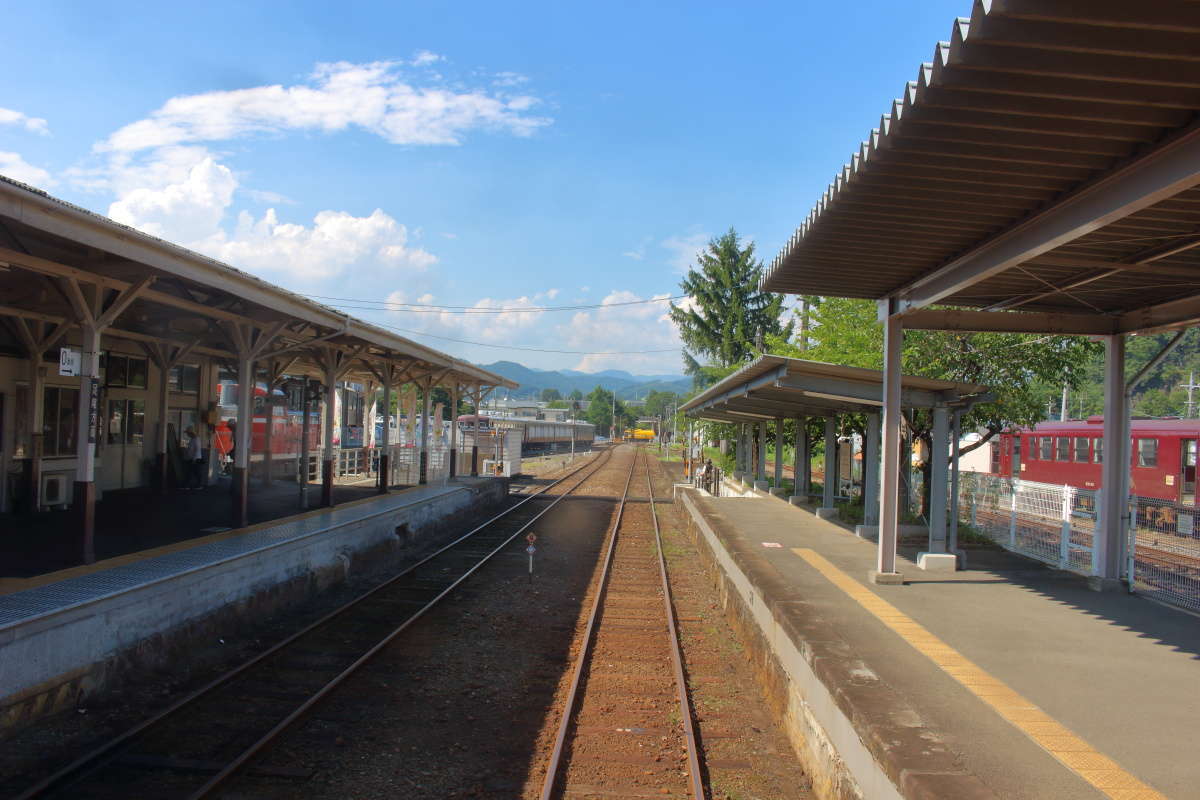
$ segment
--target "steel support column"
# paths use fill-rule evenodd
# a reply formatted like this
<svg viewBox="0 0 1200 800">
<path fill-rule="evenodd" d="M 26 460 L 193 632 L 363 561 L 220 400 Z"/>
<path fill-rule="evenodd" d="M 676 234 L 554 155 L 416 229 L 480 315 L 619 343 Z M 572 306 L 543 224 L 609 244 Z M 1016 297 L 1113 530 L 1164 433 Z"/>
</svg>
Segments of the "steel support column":
<svg viewBox="0 0 1200 800">
<path fill-rule="evenodd" d="M 777 489 L 782 487 L 783 475 L 783 453 L 784 431 L 784 419 L 781 417 L 775 419 L 775 449 L 773 485 Z"/>
<path fill-rule="evenodd" d="M 391 365 L 384 365 L 385 379 L 383 383 L 383 417 L 382 438 L 379 461 L 379 473 L 377 490 L 380 495 L 388 492 L 390 484 L 390 445 L 391 399 L 392 369 Z"/>
<path fill-rule="evenodd" d="M 302 417 L 301 442 L 297 475 L 300 497 L 300 508 L 304 510 L 308 509 L 308 494 L 310 447 L 311 408 L 313 400 L 318 393 L 312 388 L 310 379 L 305 376 L 302 387 Z"/>
<path fill-rule="evenodd" d="M 237 423 L 235 434 L 235 457 L 233 469 L 233 503 L 232 526 L 236 528 L 246 527 L 249 523 L 248 507 L 249 493 L 249 474 L 253 420 L 253 397 L 255 381 L 254 360 L 247 358 L 238 358 Z"/>
<path fill-rule="evenodd" d="M 903 329 L 900 317 L 890 314 L 884 317 L 883 402 L 881 476 L 879 507 L 879 535 L 876 570 L 869 576 L 876 583 L 898 583 L 902 578 L 896 570 L 899 478 L 899 462 L 901 427 L 901 351 L 903 339 Z"/>
<path fill-rule="evenodd" d="M 756 423 L 757 433 L 757 451 L 755 461 L 755 481 L 766 481 L 766 437 L 767 425 L 766 421 L 760 421 Z"/>
<path fill-rule="evenodd" d="M 431 439 L 432 415 L 432 381 L 426 380 L 422 386 L 422 399 L 423 417 L 421 421 L 420 453 L 419 458 L 419 485 L 426 485 L 428 481 L 428 450 Z"/>
<path fill-rule="evenodd" d="M 448 476 L 452 478 L 457 475 L 458 426 L 457 422 L 460 384 L 455 380 L 451 393 L 449 419 L 450 417 L 449 468 Z"/>
<path fill-rule="evenodd" d="M 929 523 L 929 553 L 947 553 L 947 488 L 949 468 L 948 459 L 950 432 L 950 409 L 944 405 L 937 405 L 932 410 L 933 419 L 932 444 L 930 455 L 931 465 Z"/>
<path fill-rule="evenodd" d="M 82 333 L 82 358 L 77 406 L 77 429 L 76 440 L 77 456 L 73 498 L 73 507 L 79 522 L 82 555 L 84 562 L 90 564 L 95 561 L 94 540 L 95 518 L 95 465 L 97 430 L 100 411 L 99 406 L 99 378 L 100 328 L 95 325 L 83 323 L 81 327 Z"/>
<path fill-rule="evenodd" d="M 838 481 L 837 434 L 835 416 L 825 417 L 824 430 L 824 442 L 825 446 L 824 461 L 824 471 L 822 509 L 832 510 L 835 506 L 836 486 Z"/>
<path fill-rule="evenodd" d="M 337 396 L 337 370 L 331 366 L 326 369 L 324 378 L 325 384 L 323 435 L 322 472 L 321 506 L 326 507 L 333 507 L 334 503 L 333 491 L 335 456 L 334 451 L 334 439 L 336 400 Z"/>
<path fill-rule="evenodd" d="M 879 524 L 879 519 L 880 429 L 880 413 L 870 411 L 866 416 L 866 431 L 864 439 L 863 462 L 864 525 L 875 526 Z"/>
<path fill-rule="evenodd" d="M 1101 588 L 1111 587 L 1119 581 L 1125 541 L 1125 529 L 1128 512 L 1128 475 L 1131 463 L 1130 452 L 1129 416 L 1125 390 L 1125 335 L 1112 335 L 1105 339 L 1104 410 L 1101 527 L 1095 538 L 1096 555 L 1095 570 Z"/>
<path fill-rule="evenodd" d="M 806 417 L 798 416 L 794 419 L 795 429 L 794 439 L 795 441 L 793 467 L 794 485 L 791 499 L 793 503 L 797 502 L 806 503 L 808 499 L 807 495 L 808 487 L 804 482 L 805 478 L 805 464 L 809 457 L 805 435 L 807 424 Z"/>
</svg>

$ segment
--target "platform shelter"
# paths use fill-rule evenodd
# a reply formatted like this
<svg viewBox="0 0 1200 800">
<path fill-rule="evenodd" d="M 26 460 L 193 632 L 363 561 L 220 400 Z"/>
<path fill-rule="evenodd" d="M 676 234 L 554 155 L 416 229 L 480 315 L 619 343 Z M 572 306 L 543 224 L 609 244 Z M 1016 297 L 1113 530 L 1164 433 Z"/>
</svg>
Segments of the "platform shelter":
<svg viewBox="0 0 1200 800">
<path fill-rule="evenodd" d="M 864 414 L 863 461 L 864 524 L 859 531 L 873 537 L 878 529 L 881 410 L 884 375 L 881 371 L 765 354 L 682 405 L 679 410 L 692 418 L 735 424 L 737 433 L 735 440 L 736 478 L 752 480 L 756 488 L 766 490 L 766 446 L 768 430 L 773 425 L 776 443 L 773 476 L 777 494 L 782 486 L 785 425 L 791 422 L 795 442 L 793 472 L 796 490 L 789 500 L 795 504 L 807 503 L 811 454 L 808 420 L 816 417 L 824 420 L 824 482 L 818 515 L 827 518 L 835 516 L 836 489 L 839 483 L 838 418 L 848 414 Z M 958 442 L 961 417 L 975 404 L 991 399 L 984 386 L 902 375 L 900 398 L 904 410 L 930 410 L 933 421 L 933 453 L 949 453 L 952 442 Z M 957 483 L 958 459 L 933 458 L 931 468 L 928 550 L 918 558 L 922 567 L 938 566 L 953 571 L 956 561 L 956 526 L 947 524 L 947 499 L 958 495 L 947 490 Z M 902 461 L 909 460 L 907 451 L 896 456 Z"/>
<path fill-rule="evenodd" d="M 320 424 L 321 504 L 332 505 L 338 446 L 338 390 L 349 381 L 361 382 L 369 399 L 381 388 L 384 422 L 378 448 L 379 492 L 387 492 L 395 471 L 389 461 L 401 455 L 389 440 L 391 393 L 408 384 L 419 390 L 426 420 L 432 417 L 432 392 L 440 386 L 448 390 L 453 408 L 464 393 L 477 405 L 495 387 L 516 388 L 509 380 L 192 251 L 125 226 L 20 183 L 0 177 L 0 461 L 0 513 L 17 498 L 34 514 L 48 505 L 47 489 L 56 481 L 60 490 L 55 502 L 71 506 L 81 558 L 94 560 L 95 505 L 105 490 L 151 484 L 166 492 L 169 459 L 168 432 L 194 428 L 208 451 L 222 387 L 236 387 L 236 398 L 230 526 L 246 526 L 252 456 L 266 459 L 269 481 L 273 423 L 265 427 L 266 447 L 252 454 L 257 417 L 273 418 L 274 388 L 286 377 L 299 378 L 305 471 L 309 462 L 310 422 Z M 430 480 L 431 425 L 423 425 L 420 443 L 402 455 L 419 460 L 416 484 Z M 456 473 L 457 425 L 450 425 L 447 474 Z M 374 429 L 373 407 L 366 418 Z"/>
<path fill-rule="evenodd" d="M 1126 548 L 1129 388 L 1124 362 L 1126 336 L 1182 329 L 1200 322 L 1200 76 L 1200 7 L 1188 2 L 1131 3 L 1109 0 L 1075 4 L 1037 0 L 975 1 L 970 18 L 955 21 L 949 41 L 936 44 L 932 61 L 921 66 L 771 264 L 761 285 L 767 291 L 875 299 L 884 328 L 883 459 L 877 580 L 896 581 L 897 472 L 902 407 L 901 342 L 905 328 L 1085 335 L 1103 339 L 1106 349 L 1103 495 L 1094 583 L 1099 589 L 1118 585 Z"/>
</svg>

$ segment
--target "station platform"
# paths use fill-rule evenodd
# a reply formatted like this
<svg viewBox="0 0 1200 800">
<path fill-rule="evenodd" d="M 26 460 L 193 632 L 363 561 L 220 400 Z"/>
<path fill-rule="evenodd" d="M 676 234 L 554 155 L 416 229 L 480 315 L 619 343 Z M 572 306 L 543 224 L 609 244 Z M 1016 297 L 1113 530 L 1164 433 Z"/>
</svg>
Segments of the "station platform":
<svg viewBox="0 0 1200 800">
<path fill-rule="evenodd" d="M 508 493 L 507 479 L 459 477 L 439 484 L 409 488 L 236 529 L 211 534 L 30 578 L 8 580 L 0 597 L 0 732 L 69 704 L 138 668 L 169 660 L 168 654 L 207 629 L 275 611 L 347 576 L 353 570 L 378 569 L 424 547 L 424 542 L 460 514 L 475 514 L 504 501 Z"/>
<path fill-rule="evenodd" d="M 1196 797 L 1200 791 L 1200 760 L 1194 756 L 1194 738 L 1200 707 L 1200 619 L 1128 594 L 1090 592 L 1084 578 L 1051 569 L 1002 550 L 969 550 L 968 569 L 955 573 L 924 573 L 915 565 L 916 550 L 900 550 L 904 585 L 879 587 L 866 579 L 875 562 L 875 546 L 842 527 L 773 497 L 715 497 L 686 489 L 680 497 L 731 587 L 788 673 L 801 738 L 828 738 L 867 797 L 1125 798 Z"/>
<path fill-rule="evenodd" d="M 232 501 L 230 479 L 223 478 L 200 490 L 172 489 L 164 495 L 148 487 L 109 491 L 96 505 L 95 552 L 99 561 L 181 543 L 229 528 Z M 72 512 L 64 510 L 0 516 L 0 594 L 25 586 L 24 579 L 82 564 L 77 531 L 78 522 Z M 253 524 L 286 518 L 300 513 L 299 486 L 295 482 L 275 481 L 268 486 L 252 482 L 249 503 L 249 520 Z M 334 485 L 334 504 L 341 504 L 378 495 L 372 480 L 355 485 Z M 320 503 L 321 484 L 310 483 L 308 489 L 310 507 Z"/>
</svg>

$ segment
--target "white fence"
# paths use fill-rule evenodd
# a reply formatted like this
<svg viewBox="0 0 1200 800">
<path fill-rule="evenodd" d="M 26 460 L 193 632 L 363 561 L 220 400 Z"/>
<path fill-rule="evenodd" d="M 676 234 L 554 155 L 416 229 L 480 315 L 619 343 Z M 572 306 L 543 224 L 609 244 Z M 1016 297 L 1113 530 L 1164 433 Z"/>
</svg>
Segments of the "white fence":
<svg viewBox="0 0 1200 800">
<path fill-rule="evenodd" d="M 1098 528 L 1101 491 L 1012 479 L 977 473 L 963 473 L 960 483 L 960 518 L 978 532 L 1003 547 L 1059 568 L 1087 575 L 1098 574 L 1093 541 Z M 1134 591 L 1191 610 L 1200 611 L 1200 550 L 1195 507 L 1136 495 L 1129 497 L 1129 535 L 1120 573 Z"/>
</svg>

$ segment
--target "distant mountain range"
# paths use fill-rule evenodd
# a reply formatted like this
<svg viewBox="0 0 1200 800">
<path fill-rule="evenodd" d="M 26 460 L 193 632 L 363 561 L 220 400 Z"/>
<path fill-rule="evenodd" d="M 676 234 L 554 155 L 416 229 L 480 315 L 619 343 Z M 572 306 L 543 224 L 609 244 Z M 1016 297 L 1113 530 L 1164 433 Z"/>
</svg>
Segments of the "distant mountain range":
<svg viewBox="0 0 1200 800">
<path fill-rule="evenodd" d="M 550 371 L 533 369 L 511 361 L 499 361 L 491 364 L 481 364 L 482 368 L 501 375 L 520 384 L 519 388 L 510 392 L 508 396 L 516 399 L 538 397 L 543 389 L 550 388 L 557 389 L 564 397 L 576 389 L 586 395 L 598 385 L 609 391 L 614 391 L 619 399 L 626 400 L 643 398 L 651 391 L 670 391 L 682 394 L 692 389 L 692 378 L 680 375 L 655 375 L 637 376 L 623 370 L 606 370 L 596 373 L 586 373 L 573 370 Z"/>
</svg>

